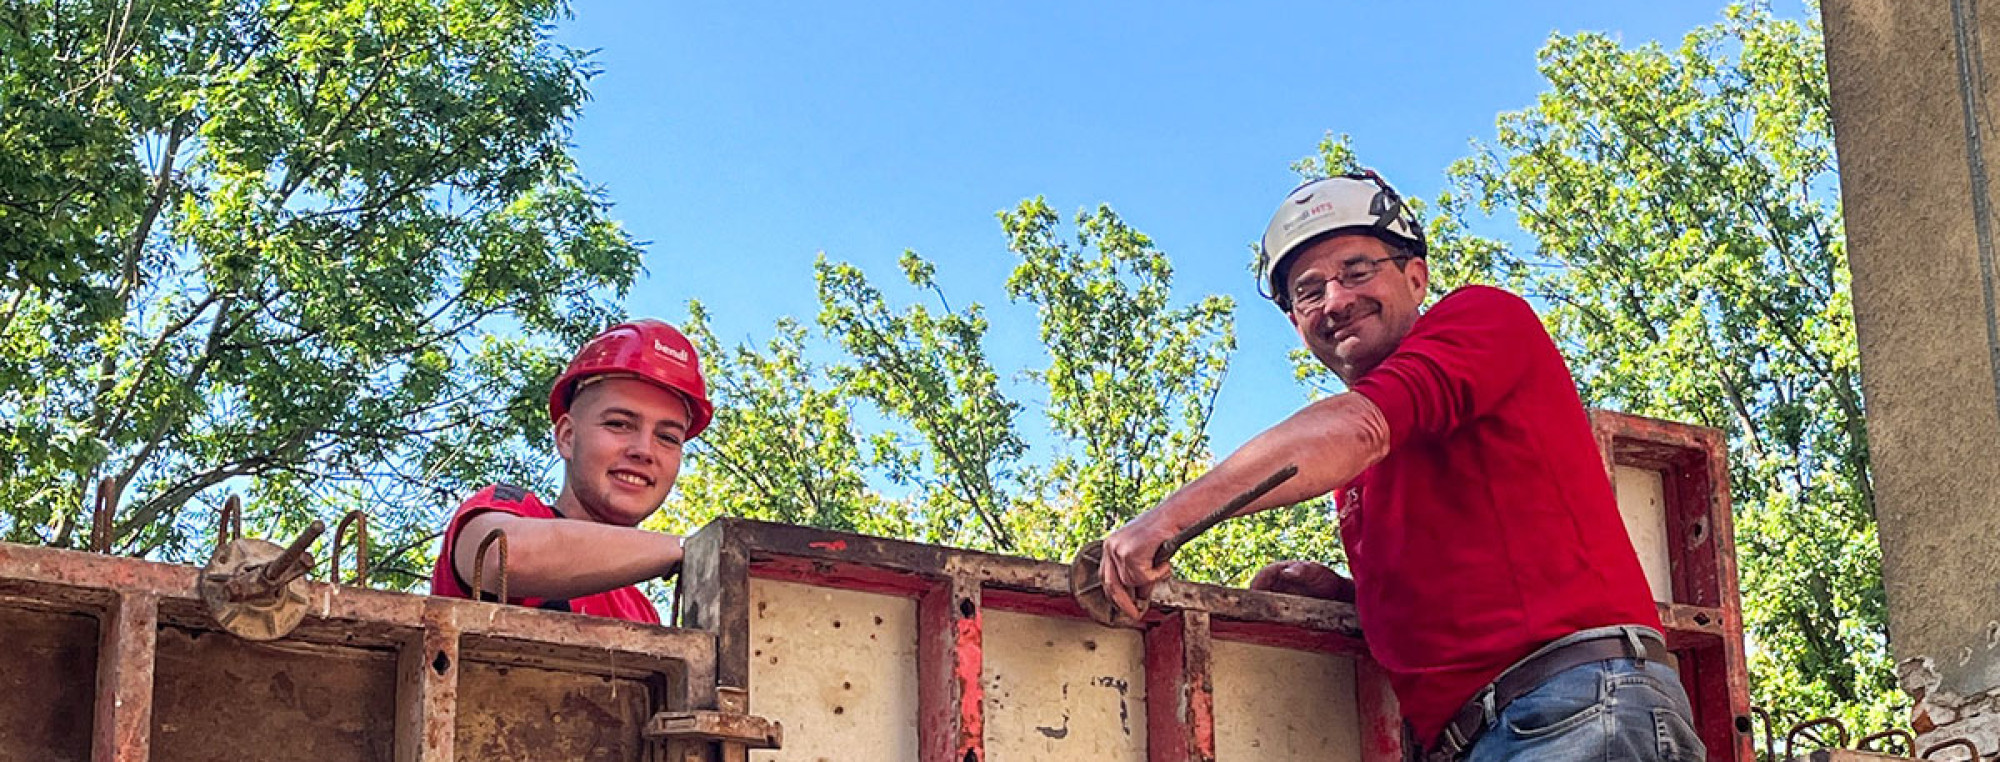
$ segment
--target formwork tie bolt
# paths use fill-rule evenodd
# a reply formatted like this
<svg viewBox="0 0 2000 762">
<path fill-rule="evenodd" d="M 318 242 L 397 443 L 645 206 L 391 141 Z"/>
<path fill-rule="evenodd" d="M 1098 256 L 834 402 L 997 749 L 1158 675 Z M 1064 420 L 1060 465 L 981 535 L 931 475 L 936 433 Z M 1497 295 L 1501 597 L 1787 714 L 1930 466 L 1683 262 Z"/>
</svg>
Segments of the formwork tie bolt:
<svg viewBox="0 0 2000 762">
<path fill-rule="evenodd" d="M 317 519 L 275 559 L 236 576 L 226 583 L 225 589 L 229 600 L 235 602 L 272 599 L 290 582 L 305 575 L 312 563 L 306 549 L 325 532 L 324 522 Z"/>
</svg>

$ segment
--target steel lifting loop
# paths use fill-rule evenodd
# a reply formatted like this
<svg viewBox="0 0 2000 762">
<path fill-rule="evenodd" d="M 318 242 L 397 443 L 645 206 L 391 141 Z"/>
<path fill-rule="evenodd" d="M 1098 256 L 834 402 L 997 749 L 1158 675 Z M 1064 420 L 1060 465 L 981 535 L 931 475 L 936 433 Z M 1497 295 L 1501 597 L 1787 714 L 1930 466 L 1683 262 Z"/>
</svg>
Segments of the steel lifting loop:
<svg viewBox="0 0 2000 762">
<path fill-rule="evenodd" d="M 1823 748 L 1847 748 L 1850 734 L 1839 719 L 1831 717 L 1821 717 L 1800 723 L 1792 727 L 1785 736 L 1785 758 L 1789 759 L 1795 756 L 1795 743 L 1802 737 L 1808 738 Z M 1823 736 L 1817 731 L 1818 727 L 1833 727 L 1838 733 L 1838 741 L 1830 746 L 1826 744 Z"/>
<path fill-rule="evenodd" d="M 1771 713 L 1763 708 L 1752 706 L 1751 711 L 1762 723 L 1764 730 L 1764 736 L 1765 758 L 1774 760 L 1778 758 L 1775 740 L 1775 730 Z"/>
<path fill-rule="evenodd" d="M 1920 757 L 1927 760 L 1937 758 L 1936 754 L 1941 751 L 1952 748 L 1959 748 L 1965 750 L 1968 755 L 1965 759 L 1969 762 L 1976 762 L 1982 758 L 1979 753 L 1977 744 L 1970 739 L 1962 738 L 1957 738 L 1935 744 L 1925 749 Z"/>
<path fill-rule="evenodd" d="M 100 482 L 95 503 L 93 507 L 92 524 L 89 542 L 89 551 L 97 553 L 110 553 L 113 539 L 113 524 L 115 517 L 115 499 L 113 494 L 116 484 L 115 478 L 107 477 Z"/>
<path fill-rule="evenodd" d="M 480 543 L 476 551 L 472 594 L 476 600 L 484 600 L 485 589 L 482 583 L 485 566 L 485 558 L 489 547 L 498 542 L 497 587 L 498 602 L 503 603 L 507 602 L 507 539 L 503 529 L 493 529 Z"/>
<path fill-rule="evenodd" d="M 335 584 L 340 584 L 339 568 L 343 542 L 351 525 L 354 529 L 353 544 L 355 551 L 355 572 L 352 584 L 356 586 L 366 586 L 368 571 L 369 543 L 367 527 L 368 521 L 365 513 L 357 509 L 346 514 L 337 525 L 330 553 L 329 581 Z"/>
<path fill-rule="evenodd" d="M 237 495 L 232 494 L 227 497 L 218 519 L 216 547 L 217 553 L 228 543 L 242 538 L 241 498 Z"/>
<path fill-rule="evenodd" d="M 1888 753 L 1886 749 L 1879 749 L 1873 748 L 1878 742 L 1894 738 L 1898 741 L 1897 753 L 1906 755 L 1916 750 L 1916 741 L 1914 735 L 1908 731 L 1897 728 L 1887 730 L 1865 736 L 1857 741 L 1854 748 L 1860 751 L 1878 751 L 1884 753 Z"/>
</svg>

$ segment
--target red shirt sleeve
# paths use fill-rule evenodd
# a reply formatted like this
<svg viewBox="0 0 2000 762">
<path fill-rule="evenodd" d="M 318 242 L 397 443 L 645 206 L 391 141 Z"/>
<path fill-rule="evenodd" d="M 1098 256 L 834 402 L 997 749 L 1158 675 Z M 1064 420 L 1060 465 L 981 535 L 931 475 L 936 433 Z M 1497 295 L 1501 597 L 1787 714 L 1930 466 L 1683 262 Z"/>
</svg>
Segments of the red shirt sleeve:
<svg viewBox="0 0 2000 762">
<path fill-rule="evenodd" d="M 1492 287 L 1468 286 L 1447 295 L 1418 320 L 1394 353 L 1352 386 L 1380 409 L 1389 425 L 1393 446 L 1443 435 L 1490 411 L 1519 385 L 1539 344 L 1552 348 L 1553 343 L 1529 304 L 1517 295 Z"/>
</svg>

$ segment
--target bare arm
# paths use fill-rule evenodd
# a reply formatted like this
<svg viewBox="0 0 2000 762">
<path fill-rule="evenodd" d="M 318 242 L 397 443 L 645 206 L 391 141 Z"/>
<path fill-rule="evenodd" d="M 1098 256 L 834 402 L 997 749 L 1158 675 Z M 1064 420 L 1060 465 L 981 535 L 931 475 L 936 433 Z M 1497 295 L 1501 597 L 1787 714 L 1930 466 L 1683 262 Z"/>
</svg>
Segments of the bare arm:
<svg viewBox="0 0 2000 762">
<path fill-rule="evenodd" d="M 1151 586 L 1168 575 L 1166 566 L 1153 567 L 1152 556 L 1164 541 L 1286 464 L 1296 463 L 1299 473 L 1238 513 L 1238 517 L 1299 502 L 1339 489 L 1389 453 L 1390 439 L 1387 423 L 1379 409 L 1364 396 L 1350 392 L 1318 400 L 1250 440 L 1222 462 L 1106 538 L 1103 563 L 1104 589 L 1113 602 L 1137 617 L 1133 596 L 1149 594 Z"/>
<path fill-rule="evenodd" d="M 664 575 L 682 559 L 681 537 L 642 529 L 558 518 L 531 519 L 500 512 L 485 512 L 466 520 L 454 545 L 453 566 L 470 588 L 479 543 L 495 529 L 505 530 L 508 544 L 507 591 L 510 597 L 566 599 L 598 593 Z M 487 553 L 482 584 L 488 592 L 498 592 L 499 565 L 497 547 Z"/>
</svg>

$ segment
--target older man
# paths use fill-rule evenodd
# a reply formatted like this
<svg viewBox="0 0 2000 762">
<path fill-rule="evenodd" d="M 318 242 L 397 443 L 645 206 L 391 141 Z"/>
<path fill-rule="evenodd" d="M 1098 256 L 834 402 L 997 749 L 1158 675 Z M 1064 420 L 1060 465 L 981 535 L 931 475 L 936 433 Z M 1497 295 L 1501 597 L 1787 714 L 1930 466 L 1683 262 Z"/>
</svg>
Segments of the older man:
<svg viewBox="0 0 2000 762">
<path fill-rule="evenodd" d="M 1315 562 L 1285 561 L 1260 570 L 1252 587 L 1355 601 L 1372 656 L 1389 674 L 1413 737 L 1412 754 L 1431 760 L 1700 760 L 1704 755 L 1679 678 L 1665 659 L 1657 614 L 1568 368 L 1529 304 L 1515 294 L 1484 286 L 1462 286 L 1424 310 L 1429 278 L 1424 232 L 1395 191 L 1372 172 L 1308 182 L 1283 199 L 1264 236 L 1259 280 L 1314 356 L 1347 384 L 1350 391 L 1315 402 L 1255 437 L 1217 466 L 1106 538 L 1103 572 L 1107 595 L 1136 615 L 1132 601 L 1169 573 L 1150 560 L 1163 540 L 1286 463 L 1297 461 L 1298 475 L 1244 510 L 1248 514 L 1333 492 L 1352 581 Z"/>
</svg>

